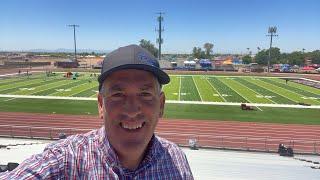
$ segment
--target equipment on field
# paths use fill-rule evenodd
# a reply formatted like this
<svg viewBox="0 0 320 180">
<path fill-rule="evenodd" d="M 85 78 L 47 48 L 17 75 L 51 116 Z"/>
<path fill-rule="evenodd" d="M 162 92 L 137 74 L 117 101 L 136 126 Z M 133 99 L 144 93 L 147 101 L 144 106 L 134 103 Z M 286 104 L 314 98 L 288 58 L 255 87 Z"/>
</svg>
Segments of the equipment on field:
<svg viewBox="0 0 320 180">
<path fill-rule="evenodd" d="M 246 103 L 242 103 L 241 105 L 241 109 L 244 110 L 254 110 L 254 108 L 245 104 Z"/>
</svg>

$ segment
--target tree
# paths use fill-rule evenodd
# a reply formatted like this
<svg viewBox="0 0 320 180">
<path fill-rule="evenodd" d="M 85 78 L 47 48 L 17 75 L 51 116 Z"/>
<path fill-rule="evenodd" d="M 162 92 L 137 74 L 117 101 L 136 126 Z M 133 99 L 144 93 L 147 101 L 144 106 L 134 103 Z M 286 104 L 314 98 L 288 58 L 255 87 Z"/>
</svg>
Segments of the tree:
<svg viewBox="0 0 320 180">
<path fill-rule="evenodd" d="M 316 50 L 312 52 L 311 51 L 310 55 L 312 62 L 312 63 L 316 64 L 320 64 L 320 50 Z"/>
<path fill-rule="evenodd" d="M 303 65 L 304 63 L 304 54 L 300 51 L 297 51 L 293 52 L 287 55 L 288 62 L 287 63 L 294 65 Z"/>
<path fill-rule="evenodd" d="M 269 56 L 268 57 L 269 51 L 269 49 L 267 50 L 264 49 L 257 53 L 256 57 L 255 55 L 255 60 L 258 64 L 267 65 Z M 272 47 L 271 50 L 271 57 L 270 64 L 274 64 L 279 63 L 281 55 L 280 50 L 280 49 L 276 47 Z"/>
<path fill-rule="evenodd" d="M 252 63 L 252 57 L 248 55 L 244 56 L 242 59 L 244 64 L 247 64 Z"/>
<path fill-rule="evenodd" d="M 140 40 L 140 46 L 146 49 L 153 55 L 156 57 L 157 57 L 158 53 L 158 49 L 154 46 L 155 45 L 151 43 L 151 42 L 144 39 Z"/>
<path fill-rule="evenodd" d="M 194 47 L 192 52 L 192 56 L 195 58 L 199 59 L 203 59 L 206 58 L 206 54 L 205 51 L 201 51 L 203 50 L 199 47 Z"/>
<path fill-rule="evenodd" d="M 205 54 L 206 58 L 210 58 L 212 56 L 210 54 L 214 51 L 212 50 L 214 46 L 212 43 L 206 43 L 204 44 Z"/>
<path fill-rule="evenodd" d="M 200 47 L 194 47 L 193 49 L 193 53 L 192 53 L 194 58 L 200 59 L 201 57 L 201 51 L 202 51 Z"/>
</svg>

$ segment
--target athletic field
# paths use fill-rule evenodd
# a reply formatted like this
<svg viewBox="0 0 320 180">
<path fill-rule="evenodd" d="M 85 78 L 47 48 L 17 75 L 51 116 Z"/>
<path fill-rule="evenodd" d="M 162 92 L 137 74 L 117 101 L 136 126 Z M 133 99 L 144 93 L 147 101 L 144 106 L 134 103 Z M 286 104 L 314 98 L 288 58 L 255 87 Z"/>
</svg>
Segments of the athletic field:
<svg viewBox="0 0 320 180">
<path fill-rule="evenodd" d="M 295 123 L 320 124 L 318 118 L 320 102 L 320 90 L 312 87 L 296 83 L 291 80 L 286 82 L 285 78 L 282 79 L 275 77 L 233 76 L 193 75 L 171 75 L 171 82 L 163 87 L 167 101 L 165 116 L 171 118 L 213 119 L 273 122 L 284 121 L 281 123 Z M 47 113 L 78 114 L 97 114 L 96 109 L 96 94 L 98 89 L 97 76 L 92 73 L 79 73 L 79 76 L 74 79 L 64 77 L 65 73 L 55 73 L 55 75 L 48 76 L 44 73 L 33 73 L 32 75 L 0 76 L 0 111 L 42 112 Z M 240 103 L 245 103 L 253 105 L 254 111 L 244 111 L 240 109 Z M 312 106 L 301 106 L 301 104 L 306 104 Z"/>
</svg>

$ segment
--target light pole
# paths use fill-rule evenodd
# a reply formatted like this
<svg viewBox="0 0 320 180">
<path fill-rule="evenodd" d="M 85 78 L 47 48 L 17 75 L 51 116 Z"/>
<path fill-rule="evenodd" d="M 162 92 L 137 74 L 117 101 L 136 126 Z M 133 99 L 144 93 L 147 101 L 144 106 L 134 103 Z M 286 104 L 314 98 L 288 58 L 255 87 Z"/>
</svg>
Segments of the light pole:
<svg viewBox="0 0 320 180">
<path fill-rule="evenodd" d="M 76 37 L 75 28 L 78 27 L 79 27 L 79 25 L 73 24 L 72 25 L 68 25 L 68 27 L 73 27 L 74 35 L 74 61 L 77 62 L 76 49 Z"/>
<path fill-rule="evenodd" d="M 272 27 L 269 27 L 268 31 L 268 35 L 266 36 L 270 36 L 270 46 L 269 50 L 268 65 L 268 74 L 270 71 L 270 67 L 271 53 L 272 44 L 273 36 L 279 36 L 277 35 L 276 35 L 277 27 L 275 26 Z"/>
<path fill-rule="evenodd" d="M 162 26 L 163 16 L 161 15 L 165 14 L 162 12 L 160 12 L 156 14 L 160 14 L 159 15 L 157 19 L 159 23 L 159 29 L 157 29 L 155 30 L 159 32 L 159 39 L 158 37 L 157 42 L 159 45 L 158 58 L 160 62 L 161 58 L 161 45 L 163 42 L 163 40 L 161 34 L 164 30 L 164 28 Z"/>
</svg>

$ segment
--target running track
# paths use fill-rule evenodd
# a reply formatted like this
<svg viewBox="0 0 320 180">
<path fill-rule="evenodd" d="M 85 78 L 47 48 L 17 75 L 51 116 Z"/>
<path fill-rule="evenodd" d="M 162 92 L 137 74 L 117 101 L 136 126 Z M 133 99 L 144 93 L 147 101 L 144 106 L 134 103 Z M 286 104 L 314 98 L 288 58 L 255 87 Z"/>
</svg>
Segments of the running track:
<svg viewBox="0 0 320 180">
<path fill-rule="evenodd" d="M 156 130 L 157 134 L 181 145 L 188 145 L 188 139 L 196 139 L 199 146 L 206 147 L 233 149 L 241 149 L 267 151 L 276 151 L 280 142 L 293 148 L 295 152 L 310 153 L 320 153 L 320 142 L 319 138 L 320 132 L 320 125 L 297 125 L 261 123 L 246 122 L 224 121 L 186 120 L 178 119 L 161 119 Z M 103 124 L 101 120 L 94 116 L 59 115 L 55 114 L 50 115 L 42 114 L 22 113 L 0 112 L 0 136 L 17 137 L 48 138 L 57 139 L 59 133 L 71 134 L 82 133 L 101 127 Z"/>
</svg>

